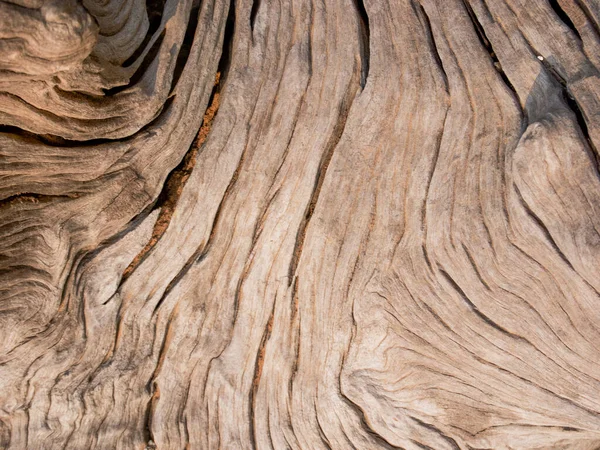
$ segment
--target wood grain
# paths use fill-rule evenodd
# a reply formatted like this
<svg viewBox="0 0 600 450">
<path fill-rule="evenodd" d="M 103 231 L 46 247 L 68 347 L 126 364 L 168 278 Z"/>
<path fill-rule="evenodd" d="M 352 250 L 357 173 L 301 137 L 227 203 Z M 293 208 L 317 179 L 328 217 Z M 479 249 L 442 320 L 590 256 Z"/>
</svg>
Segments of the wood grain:
<svg viewBox="0 0 600 450">
<path fill-rule="evenodd" d="M 555 449 L 594 450 L 600 448 L 600 25 L 600 2 L 593 0 L 1 0 L 0 5 L 0 449 Z"/>
</svg>

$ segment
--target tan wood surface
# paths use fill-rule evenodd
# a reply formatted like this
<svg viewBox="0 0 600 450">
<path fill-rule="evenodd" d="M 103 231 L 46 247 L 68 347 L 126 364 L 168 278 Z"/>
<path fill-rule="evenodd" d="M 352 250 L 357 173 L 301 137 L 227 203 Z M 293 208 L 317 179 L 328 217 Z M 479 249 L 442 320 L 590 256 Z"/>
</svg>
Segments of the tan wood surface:
<svg viewBox="0 0 600 450">
<path fill-rule="evenodd" d="M 600 441 L 600 0 L 1 0 L 0 5 L 0 449 L 440 449 L 599 449 Z"/>
</svg>

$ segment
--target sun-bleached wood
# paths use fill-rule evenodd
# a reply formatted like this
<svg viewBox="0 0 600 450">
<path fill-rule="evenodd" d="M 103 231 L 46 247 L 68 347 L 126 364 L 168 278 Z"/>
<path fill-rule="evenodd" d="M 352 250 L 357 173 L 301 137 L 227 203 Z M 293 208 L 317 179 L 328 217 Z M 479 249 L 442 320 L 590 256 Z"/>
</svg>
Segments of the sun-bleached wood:
<svg viewBox="0 0 600 450">
<path fill-rule="evenodd" d="M 594 450 L 600 448 L 600 65 L 600 2 L 591 0 L 4 0 L 0 2 L 0 447 L 8 449 L 557 449 Z"/>
</svg>

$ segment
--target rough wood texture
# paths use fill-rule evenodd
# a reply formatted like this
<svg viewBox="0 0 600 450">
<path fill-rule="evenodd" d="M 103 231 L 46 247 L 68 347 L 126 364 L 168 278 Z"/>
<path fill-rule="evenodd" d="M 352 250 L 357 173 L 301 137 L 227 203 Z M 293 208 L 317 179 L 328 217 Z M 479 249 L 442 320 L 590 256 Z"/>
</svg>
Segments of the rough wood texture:
<svg viewBox="0 0 600 450">
<path fill-rule="evenodd" d="M 2 0 L 0 6 L 0 448 L 12 449 L 561 449 L 600 449 L 600 20 L 599 0 L 66 0 Z"/>
</svg>

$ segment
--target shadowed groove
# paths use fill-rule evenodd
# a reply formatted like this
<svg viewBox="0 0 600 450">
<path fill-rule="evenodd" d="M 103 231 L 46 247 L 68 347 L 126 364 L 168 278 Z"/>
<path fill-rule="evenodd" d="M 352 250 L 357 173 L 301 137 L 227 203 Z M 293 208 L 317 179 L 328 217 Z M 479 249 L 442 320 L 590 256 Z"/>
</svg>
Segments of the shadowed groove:
<svg viewBox="0 0 600 450">
<path fill-rule="evenodd" d="M 307 229 L 315 209 L 327 171 L 335 150 L 341 138 L 344 131 L 349 110 L 354 97 L 352 92 L 348 92 L 347 95 L 339 109 L 339 118 L 321 156 L 321 161 L 316 176 L 312 193 L 303 218 L 298 230 L 290 264 L 288 274 L 288 286 L 292 285 L 298 264 L 301 256 Z"/>
<path fill-rule="evenodd" d="M 105 96 L 112 96 L 124 91 L 137 84 L 143 77 L 146 73 L 148 69 L 154 62 L 158 56 L 164 39 L 166 35 L 166 30 L 163 30 L 150 49 L 139 66 L 129 80 L 127 84 L 107 89 L 103 89 Z"/>
<path fill-rule="evenodd" d="M 160 25 L 166 0 L 146 0 L 146 11 L 149 22 L 149 28 L 143 41 L 128 59 L 123 63 L 123 67 L 130 67 L 141 55 L 158 29 Z"/>
<path fill-rule="evenodd" d="M 583 8 L 591 0 L 555 0 L 553 13 L 546 0 L 433 0 L 237 1 L 219 0 L 111 0 L 103 4 L 117 31 L 91 53 L 121 60 L 134 53 L 129 70 L 86 58 L 43 80 L 3 71 L 5 41 L 0 37 L 0 73 L 18 81 L 7 90 L 39 107 L 0 113 L 18 125 L 33 116 L 30 133 L 6 126 L 0 150 L 0 182 L 6 198 L 0 230 L 0 293 L 8 299 L 0 307 L 0 447 L 187 449 L 203 448 L 390 449 L 594 448 L 600 445 L 600 417 L 597 297 L 587 282 L 596 276 L 598 183 L 582 151 L 597 128 L 595 69 L 558 7 L 579 27 L 588 52 L 600 44 L 587 20 L 598 15 Z M 157 38 L 165 25 L 165 36 L 143 84 L 107 99 L 95 92 L 126 82 Z M 524 108 L 543 125 L 528 127 L 512 93 L 530 93 Z M 144 5 L 153 15 L 148 33 L 127 11 L 143 13 Z M 85 28 L 87 15 L 63 11 L 64 2 L 51 2 L 55 9 Z M 77 137 L 128 136 L 111 140 L 70 141 L 34 131 Z M 127 117 L 103 120 L 116 110 L 142 117 L 135 124 Z M 34 119 L 44 109 L 56 115 L 37 126 Z M 86 117 L 70 130 L 61 116 Z M 547 144 L 558 158 L 538 158 Z M 151 79 L 168 80 L 174 74 L 171 85 L 151 86 Z M 45 28 L 41 11 L 30 28 Z M 110 52 L 127 47 L 123 58 Z M 51 97 L 36 100 L 36 89 Z"/>
<path fill-rule="evenodd" d="M 548 0 L 550 5 L 558 17 L 575 35 L 581 41 L 581 36 L 579 32 L 568 15 L 561 6 L 559 0 Z"/>
<path fill-rule="evenodd" d="M 488 53 L 492 62 L 492 64 L 503 81 L 515 97 L 517 99 L 519 98 L 515 88 L 502 68 L 501 64 L 492 46 L 491 42 L 486 35 L 484 27 L 481 24 L 476 14 L 473 10 L 468 0 L 461 0 L 468 12 L 468 16 L 473 24 L 474 29 L 482 46 Z M 519 104 L 518 100 L 516 104 Z"/>
<path fill-rule="evenodd" d="M 364 0 L 353 0 L 358 16 L 360 24 L 359 36 L 361 61 L 361 76 L 360 83 L 361 89 L 365 87 L 369 73 L 370 61 L 370 27 L 368 14 L 364 4 Z"/>
<path fill-rule="evenodd" d="M 121 283 L 125 283 L 134 270 L 140 265 L 160 240 L 168 228 L 173 214 L 187 182 L 194 168 L 198 154 L 208 136 L 219 107 L 220 97 L 220 73 L 218 72 L 215 78 L 215 83 L 209 104 L 204 116 L 203 122 L 196 138 L 180 163 L 168 176 L 154 206 L 154 209 L 161 209 L 153 230 L 151 239 L 132 261 L 123 273 Z"/>
</svg>

